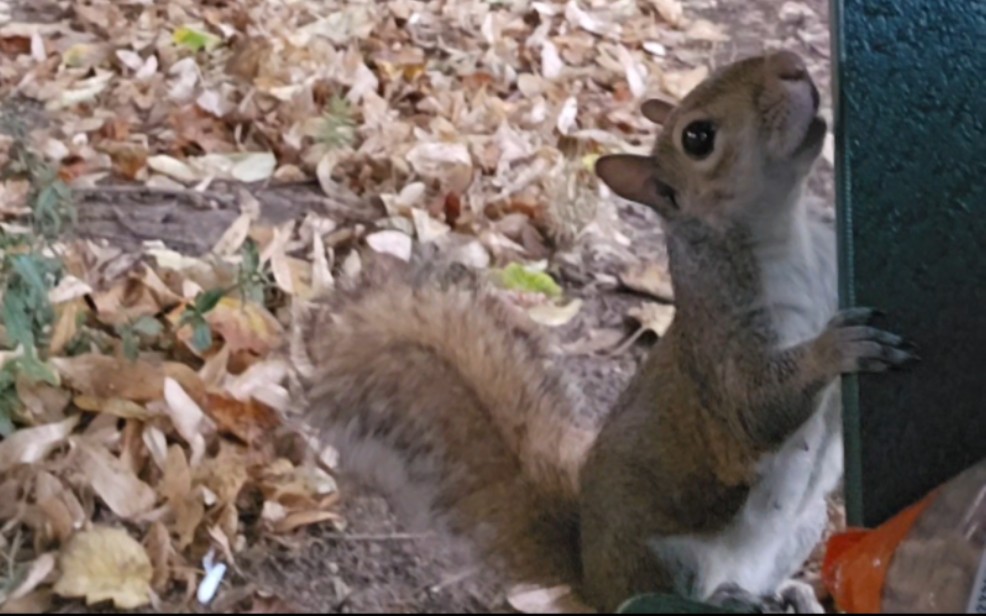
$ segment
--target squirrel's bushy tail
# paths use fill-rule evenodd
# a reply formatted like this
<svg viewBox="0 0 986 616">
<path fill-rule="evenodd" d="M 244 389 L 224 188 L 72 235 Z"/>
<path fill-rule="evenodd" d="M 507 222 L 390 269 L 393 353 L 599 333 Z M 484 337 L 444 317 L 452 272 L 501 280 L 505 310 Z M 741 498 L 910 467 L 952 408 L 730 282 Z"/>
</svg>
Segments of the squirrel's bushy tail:
<svg viewBox="0 0 986 616">
<path fill-rule="evenodd" d="M 437 285 L 411 282 L 410 276 L 388 275 L 364 278 L 350 290 L 340 290 L 305 316 L 301 342 L 309 369 L 304 380 L 308 422 L 339 452 L 342 469 L 381 490 L 408 523 L 436 526 L 472 540 L 486 559 L 527 580 L 536 577 L 574 583 L 579 576 L 577 492 L 578 471 L 594 433 L 575 424 L 572 399 L 546 366 L 536 332 L 496 298 L 482 292 L 438 289 Z"/>
</svg>

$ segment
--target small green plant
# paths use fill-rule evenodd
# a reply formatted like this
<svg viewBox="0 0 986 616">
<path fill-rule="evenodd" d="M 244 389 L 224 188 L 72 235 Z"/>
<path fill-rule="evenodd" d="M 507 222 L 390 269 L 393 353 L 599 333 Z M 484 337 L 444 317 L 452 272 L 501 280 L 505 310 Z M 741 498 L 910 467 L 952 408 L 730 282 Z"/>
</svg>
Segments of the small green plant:
<svg viewBox="0 0 986 616">
<path fill-rule="evenodd" d="M 32 187 L 28 197 L 31 210 L 32 230 L 38 238 L 48 242 L 54 241 L 76 223 L 77 218 L 70 188 L 60 178 L 56 169 L 44 162 L 41 157 L 27 149 L 20 141 L 15 141 L 10 162 L 4 173 L 4 177 L 18 176 L 26 177 Z"/>
<path fill-rule="evenodd" d="M 48 292 L 56 284 L 61 267 L 58 262 L 36 253 L 11 254 L 7 253 L 0 264 L 3 280 L 2 318 L 9 341 L 23 347 L 26 354 L 32 354 L 43 342 L 54 319 L 54 311 L 48 299 Z"/>
<path fill-rule="evenodd" d="M 0 435 L 5 438 L 14 432 L 15 428 L 12 419 L 17 409 L 16 375 L 14 371 L 14 361 L 7 361 L 0 370 Z"/>
<path fill-rule="evenodd" d="M 7 435 L 15 429 L 12 420 L 17 405 L 16 384 L 19 377 L 57 384 L 57 374 L 47 365 L 41 349 L 45 349 L 56 314 L 49 300 L 49 293 L 58 283 L 62 274 L 61 262 L 49 255 L 49 245 L 75 223 L 75 213 L 70 190 L 58 176 L 57 171 L 24 146 L 22 140 L 15 140 L 11 153 L 11 161 L 2 174 L 4 178 L 23 177 L 29 181 L 31 188 L 28 196 L 31 229 L 29 233 L 0 235 L 0 318 L 5 334 L 2 346 L 9 350 L 20 349 L 19 356 L 5 362 L 0 370 L 0 434 Z"/>
<path fill-rule="evenodd" d="M 192 305 L 185 310 L 179 322 L 179 327 L 188 326 L 192 328 L 193 333 L 191 342 L 193 347 L 200 352 L 208 350 L 212 344 L 212 332 L 206 317 L 208 313 L 216 307 L 228 290 L 220 288 L 202 292 L 196 298 Z"/>
<path fill-rule="evenodd" d="M 195 350 L 203 352 L 212 347 L 212 335 L 211 328 L 206 317 L 228 293 L 239 292 L 242 303 L 251 302 L 263 305 L 266 293 L 273 285 L 273 280 L 268 268 L 261 263 L 259 249 L 253 239 L 247 239 L 242 250 L 242 260 L 237 275 L 237 281 L 232 287 L 212 289 L 203 292 L 198 295 L 192 305 L 187 308 L 179 320 L 178 327 L 190 326 L 193 331 L 191 343 Z"/>
<path fill-rule="evenodd" d="M 141 336 L 152 338 L 161 334 L 163 330 L 162 324 L 155 318 L 148 316 L 143 316 L 136 320 L 125 324 L 116 326 L 115 331 L 122 341 L 123 352 L 125 357 L 132 361 L 137 359 L 139 352 L 139 345 Z"/>
<path fill-rule="evenodd" d="M 350 145 L 355 141 L 356 133 L 356 124 L 354 111 L 351 104 L 344 98 L 334 96 L 329 102 L 323 117 L 318 139 L 323 144 L 332 149 L 341 148 Z"/>
</svg>

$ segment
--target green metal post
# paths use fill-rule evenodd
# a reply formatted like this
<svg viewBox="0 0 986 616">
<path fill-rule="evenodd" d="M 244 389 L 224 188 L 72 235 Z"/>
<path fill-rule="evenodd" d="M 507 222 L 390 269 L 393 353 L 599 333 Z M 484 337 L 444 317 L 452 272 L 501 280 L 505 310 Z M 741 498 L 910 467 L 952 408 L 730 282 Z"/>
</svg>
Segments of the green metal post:
<svg viewBox="0 0 986 616">
<path fill-rule="evenodd" d="M 837 165 L 836 169 L 842 304 L 878 307 L 889 315 L 882 325 L 918 343 L 922 361 L 907 372 L 845 380 L 845 401 L 847 506 L 850 524 L 871 526 L 879 524 L 961 470 L 986 456 L 986 0 L 832 0 Z"/>
</svg>

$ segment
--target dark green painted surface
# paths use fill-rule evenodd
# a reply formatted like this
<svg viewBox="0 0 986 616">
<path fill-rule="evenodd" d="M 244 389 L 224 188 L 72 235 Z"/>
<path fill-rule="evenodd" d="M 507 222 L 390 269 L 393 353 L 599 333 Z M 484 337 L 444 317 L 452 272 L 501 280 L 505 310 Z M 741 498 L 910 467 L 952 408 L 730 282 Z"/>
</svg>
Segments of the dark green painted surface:
<svg viewBox="0 0 986 616">
<path fill-rule="evenodd" d="M 871 305 L 889 313 L 882 324 L 916 342 L 923 361 L 908 372 L 850 379 L 845 390 L 847 438 L 847 486 L 850 523 L 878 524 L 959 471 L 986 456 L 986 127 L 986 0 L 832 0 L 836 96 L 836 120 L 842 300 L 845 305 Z"/>
</svg>

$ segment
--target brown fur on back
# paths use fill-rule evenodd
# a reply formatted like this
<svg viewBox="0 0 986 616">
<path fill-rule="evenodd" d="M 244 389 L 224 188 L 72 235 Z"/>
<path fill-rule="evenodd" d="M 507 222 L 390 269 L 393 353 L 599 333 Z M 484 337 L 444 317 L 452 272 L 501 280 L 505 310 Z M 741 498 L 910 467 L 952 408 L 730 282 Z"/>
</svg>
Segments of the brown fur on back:
<svg viewBox="0 0 986 616">
<path fill-rule="evenodd" d="M 577 494 L 578 471 L 593 434 L 576 426 L 573 403 L 554 374 L 543 365 L 542 346 L 532 327 L 490 294 L 457 288 L 440 289 L 432 276 L 412 271 L 382 273 L 374 269 L 350 289 L 338 292 L 308 315 L 304 328 L 306 356 L 313 369 L 305 384 L 308 401 L 308 419 L 338 451 L 343 468 L 381 490 L 411 525 L 449 530 L 469 537 L 483 553 L 518 576 L 576 583 L 579 574 Z"/>
</svg>

